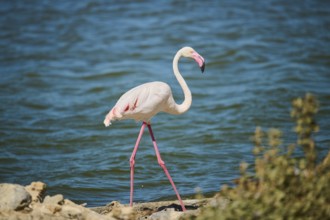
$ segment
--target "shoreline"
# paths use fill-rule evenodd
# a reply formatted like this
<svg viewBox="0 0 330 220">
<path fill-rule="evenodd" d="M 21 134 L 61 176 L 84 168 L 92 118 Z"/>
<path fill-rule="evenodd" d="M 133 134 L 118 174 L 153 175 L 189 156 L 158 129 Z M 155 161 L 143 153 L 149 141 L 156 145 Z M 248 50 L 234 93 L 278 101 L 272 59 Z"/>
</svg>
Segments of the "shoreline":
<svg viewBox="0 0 330 220">
<path fill-rule="evenodd" d="M 46 184 L 42 182 L 33 182 L 29 185 L 23 186 L 16 184 L 0 183 L 0 194 L 2 195 L 0 199 L 0 220 L 5 219 L 14 220 L 25 219 L 32 220 L 39 219 L 62 220 L 72 219 L 87 220 L 110 220 L 150 219 L 155 220 L 160 219 L 177 220 L 182 217 L 196 216 L 200 213 L 200 209 L 208 204 L 212 203 L 214 199 L 193 199 L 183 200 L 186 207 L 187 211 L 183 212 L 178 200 L 168 201 L 162 201 L 138 203 L 134 203 L 132 208 L 127 204 L 122 204 L 117 201 L 113 201 L 104 206 L 94 207 L 85 207 L 87 204 L 77 204 L 68 199 L 64 198 L 62 194 L 52 195 L 46 195 Z"/>
</svg>

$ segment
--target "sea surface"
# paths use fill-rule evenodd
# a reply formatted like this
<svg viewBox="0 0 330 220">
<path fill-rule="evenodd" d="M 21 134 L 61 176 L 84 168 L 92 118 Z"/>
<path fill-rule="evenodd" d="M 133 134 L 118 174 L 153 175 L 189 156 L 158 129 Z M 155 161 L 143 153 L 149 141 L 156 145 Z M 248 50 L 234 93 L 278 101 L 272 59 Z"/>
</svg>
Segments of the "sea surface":
<svg viewBox="0 0 330 220">
<path fill-rule="evenodd" d="M 114 122 L 109 128 L 103 126 L 104 117 L 124 92 L 144 82 L 155 81 L 166 81 L 172 88 L 175 99 L 178 103 L 183 102 L 183 93 L 172 72 L 172 60 L 177 50 L 184 46 L 191 46 L 206 59 L 206 68 L 203 75 L 194 61 L 185 59 L 180 59 L 180 70 L 192 92 L 193 103 L 189 111 L 182 115 L 158 114 L 152 121 L 153 129 L 164 161 L 183 199 L 193 198 L 198 190 L 211 197 L 224 184 L 231 184 L 239 174 L 239 162 L 253 163 L 253 144 L 251 138 L 256 127 L 281 129 L 284 133 L 284 143 L 295 143 L 294 123 L 290 116 L 291 101 L 295 98 L 311 91 L 320 101 L 320 109 L 317 118 L 321 130 L 315 135 L 319 157 L 323 157 L 329 151 L 330 142 L 330 2 L 321 0 L 217 1 L 150 1 L 107 1 L 103 0 L 57 1 L 0 1 L 0 181 L 26 185 L 34 181 L 44 181 L 48 186 L 48 195 L 61 194 L 74 201 L 92 206 L 102 206 L 114 200 L 129 203 L 129 161 L 141 124 L 132 120 Z M 135 202 L 175 199 L 175 194 L 157 161 L 147 129 L 136 157 Z"/>
</svg>

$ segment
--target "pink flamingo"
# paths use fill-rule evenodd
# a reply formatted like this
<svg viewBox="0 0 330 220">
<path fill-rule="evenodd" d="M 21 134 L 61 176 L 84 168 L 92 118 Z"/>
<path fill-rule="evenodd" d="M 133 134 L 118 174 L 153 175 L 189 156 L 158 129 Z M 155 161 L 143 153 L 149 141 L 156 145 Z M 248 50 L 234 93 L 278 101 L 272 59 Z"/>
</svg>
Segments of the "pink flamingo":
<svg viewBox="0 0 330 220">
<path fill-rule="evenodd" d="M 117 102 L 116 104 L 106 116 L 104 122 L 105 126 L 109 126 L 113 120 L 133 119 L 137 121 L 143 121 L 134 149 L 130 158 L 130 206 L 133 206 L 134 173 L 135 157 L 142 136 L 146 126 L 147 126 L 153 143 L 159 165 L 162 167 L 174 190 L 179 201 L 183 211 L 187 210 L 184 205 L 173 181 L 160 155 L 150 122 L 151 118 L 159 112 L 164 112 L 177 115 L 185 113 L 190 108 L 192 101 L 192 95 L 185 81 L 181 75 L 178 68 L 178 62 L 181 57 L 193 58 L 198 64 L 203 73 L 205 66 L 204 58 L 200 55 L 191 47 L 182 47 L 176 54 L 173 60 L 173 68 L 174 74 L 182 89 L 184 94 L 184 100 L 182 104 L 177 104 L 174 100 L 170 86 L 163 82 L 156 81 L 143 84 L 132 89 L 123 94 Z"/>
</svg>

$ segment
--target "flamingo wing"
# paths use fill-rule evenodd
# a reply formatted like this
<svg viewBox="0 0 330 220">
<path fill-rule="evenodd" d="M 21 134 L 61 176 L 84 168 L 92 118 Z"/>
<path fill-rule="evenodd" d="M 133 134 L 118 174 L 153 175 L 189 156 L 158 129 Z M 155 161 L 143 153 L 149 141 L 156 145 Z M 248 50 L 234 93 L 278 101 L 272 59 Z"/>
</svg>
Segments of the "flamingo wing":
<svg viewBox="0 0 330 220">
<path fill-rule="evenodd" d="M 109 126 L 111 123 L 111 121 L 118 120 L 129 119 L 133 119 L 137 121 L 142 121 L 149 122 L 151 118 L 159 112 L 167 108 L 168 102 L 172 96 L 171 90 L 168 84 L 161 82 L 149 82 L 133 88 L 122 95 L 119 99 L 115 105 L 107 115 L 104 121 L 105 126 Z"/>
</svg>

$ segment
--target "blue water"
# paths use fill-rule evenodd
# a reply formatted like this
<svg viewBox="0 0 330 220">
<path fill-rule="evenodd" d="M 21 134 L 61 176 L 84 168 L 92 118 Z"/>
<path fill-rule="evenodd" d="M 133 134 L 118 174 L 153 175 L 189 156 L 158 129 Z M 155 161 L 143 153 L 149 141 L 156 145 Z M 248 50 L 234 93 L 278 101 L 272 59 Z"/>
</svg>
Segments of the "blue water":
<svg viewBox="0 0 330 220">
<path fill-rule="evenodd" d="M 210 196 L 220 189 L 222 184 L 229 184 L 239 175 L 238 166 L 241 161 L 253 162 L 251 137 L 256 126 L 281 128 L 285 133 L 284 139 L 288 144 L 297 140 L 292 129 L 294 125 L 289 115 L 292 98 L 311 92 L 316 95 L 321 106 L 317 119 L 321 129 L 315 137 L 320 157 L 328 152 L 330 141 L 330 31 L 330 4 L 325 1 L 161 1 L 102 1 L 82 0 L 78 2 L 58 1 L 11 1 L 0 2 L 0 49 L 0 182 L 10 182 L 26 185 L 33 181 L 44 181 L 48 186 L 48 194 L 63 194 L 66 198 L 93 206 L 103 205 L 115 200 L 125 203 L 129 202 L 129 160 L 141 124 L 133 121 L 120 121 L 105 129 L 103 123 L 104 116 L 110 110 L 122 93 L 137 85 L 150 81 L 164 81 L 171 85 L 176 101 L 180 102 L 184 99 L 181 90 L 172 73 L 172 59 L 177 50 L 183 46 L 190 45 L 206 59 L 206 71 L 202 75 L 195 62 L 181 59 L 180 69 L 193 94 L 193 104 L 188 112 L 179 116 L 159 114 L 152 121 L 154 131 L 163 158 L 183 198 L 193 198 L 197 187 Z M 136 158 L 135 202 L 175 199 L 175 194 L 157 162 L 150 139 L 146 131 Z"/>
</svg>

